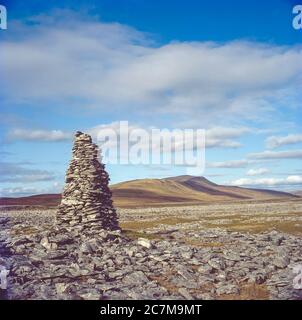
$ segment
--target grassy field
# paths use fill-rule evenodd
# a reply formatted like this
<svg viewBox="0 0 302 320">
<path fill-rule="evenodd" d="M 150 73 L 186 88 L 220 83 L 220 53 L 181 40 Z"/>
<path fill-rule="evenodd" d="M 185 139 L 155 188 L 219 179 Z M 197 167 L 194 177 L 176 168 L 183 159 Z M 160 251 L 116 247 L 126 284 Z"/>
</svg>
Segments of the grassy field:
<svg viewBox="0 0 302 320">
<path fill-rule="evenodd" d="M 121 225 L 123 229 L 143 233 L 157 233 L 161 230 L 168 230 L 172 228 L 189 230 L 218 228 L 233 231 L 238 231 L 256 233 L 275 229 L 284 232 L 297 235 L 302 235 L 302 199 L 283 201 L 237 203 L 233 204 L 228 203 L 197 206 L 191 206 L 137 209 L 119 209 Z"/>
</svg>

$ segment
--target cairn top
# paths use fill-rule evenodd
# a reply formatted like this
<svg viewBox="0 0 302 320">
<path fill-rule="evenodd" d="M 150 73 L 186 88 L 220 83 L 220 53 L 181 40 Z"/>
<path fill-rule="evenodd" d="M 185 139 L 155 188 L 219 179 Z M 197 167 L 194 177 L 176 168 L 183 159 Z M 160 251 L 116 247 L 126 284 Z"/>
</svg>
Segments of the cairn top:
<svg viewBox="0 0 302 320">
<path fill-rule="evenodd" d="M 90 135 L 85 133 L 80 132 L 82 131 L 77 131 L 75 134 L 75 141 L 85 141 L 91 143 L 92 143 L 92 139 Z"/>
</svg>

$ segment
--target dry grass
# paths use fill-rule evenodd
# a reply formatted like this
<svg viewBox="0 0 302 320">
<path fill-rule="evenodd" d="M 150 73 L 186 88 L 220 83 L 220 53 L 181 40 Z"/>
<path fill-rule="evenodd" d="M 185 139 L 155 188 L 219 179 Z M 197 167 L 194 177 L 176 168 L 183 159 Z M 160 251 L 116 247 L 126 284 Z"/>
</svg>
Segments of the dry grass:
<svg viewBox="0 0 302 320">
<path fill-rule="evenodd" d="M 156 232 L 160 229 L 165 231 L 167 226 L 173 226 L 177 229 L 195 230 L 216 228 L 242 232 L 258 233 L 275 229 L 287 233 L 302 236 L 302 201 L 298 200 L 285 202 L 280 200 L 279 202 L 230 203 L 220 204 L 215 203 L 207 205 L 182 207 L 178 205 L 171 207 L 136 209 L 125 209 L 120 211 L 121 220 L 121 226 L 127 229 L 139 231 L 149 229 L 150 232 Z M 152 230 L 153 228 L 158 230 Z"/>
<path fill-rule="evenodd" d="M 260 285 L 253 283 L 252 284 L 246 283 L 242 283 L 239 288 L 239 294 L 225 294 L 217 296 L 217 300 L 269 300 L 269 292 L 266 285 Z M 171 294 L 177 294 L 179 287 L 170 282 L 169 279 L 172 276 L 176 274 L 172 269 L 170 272 L 162 275 L 154 276 L 150 277 L 150 279 L 157 282 L 161 286 L 165 288 Z M 190 289 L 190 291 L 193 296 L 195 295 L 209 293 L 214 288 L 214 284 L 209 282 L 204 284 L 199 288 L 195 289 Z"/>
<path fill-rule="evenodd" d="M 221 242 L 212 242 L 202 241 L 190 239 L 185 239 L 185 243 L 189 245 L 191 245 L 195 247 L 205 247 L 216 248 L 220 248 L 225 246 L 225 244 Z"/>
<path fill-rule="evenodd" d="M 137 240 L 139 238 L 144 238 L 152 240 L 153 239 L 159 239 L 161 238 L 160 235 L 147 233 L 131 230 L 123 229 L 123 231 L 122 231 L 124 235 L 133 240 Z"/>
<path fill-rule="evenodd" d="M 137 230 L 156 227 L 162 224 L 165 225 L 173 225 L 186 223 L 190 223 L 196 221 L 196 219 L 192 219 L 177 217 L 167 217 L 169 218 L 165 218 L 157 220 L 150 220 L 130 221 L 120 222 L 120 224 L 123 229 L 136 230 Z"/>
<path fill-rule="evenodd" d="M 170 294 L 179 294 L 178 291 L 181 288 L 170 282 L 170 278 L 174 277 L 176 273 L 177 272 L 171 269 L 170 271 L 164 274 L 155 276 L 155 275 L 149 277 L 151 280 L 156 281 L 157 284 L 165 288 Z M 209 292 L 213 289 L 214 285 L 211 283 L 204 283 L 200 288 L 194 289 L 190 289 L 190 291 L 193 295 L 195 294 L 199 294 Z"/>
<path fill-rule="evenodd" d="M 159 285 L 162 287 L 163 287 L 171 294 L 178 294 L 178 291 L 179 287 L 178 287 L 173 284 L 168 280 L 169 276 L 172 276 L 173 274 L 172 272 L 171 274 L 167 274 L 159 276 L 157 276 L 153 275 L 149 277 L 150 279 L 154 281 Z"/>
<path fill-rule="evenodd" d="M 277 222 L 273 221 L 269 222 L 262 222 L 256 223 L 253 221 L 248 221 L 243 219 L 240 221 L 235 222 L 230 220 L 230 223 L 220 223 L 218 222 L 208 223 L 205 225 L 209 228 L 213 228 L 217 227 L 225 229 L 232 231 L 246 232 L 255 233 L 260 233 L 265 231 L 276 230 L 287 233 L 297 235 L 302 235 L 302 225 L 292 222 L 284 221 L 286 222 Z"/>
<path fill-rule="evenodd" d="M 267 285 L 259 285 L 254 283 L 252 284 L 241 284 L 240 289 L 240 293 L 238 294 L 227 294 L 221 295 L 216 299 L 221 300 L 269 300 L 269 292 L 266 286 Z"/>
<path fill-rule="evenodd" d="M 14 228 L 10 230 L 10 233 L 15 236 L 22 235 L 27 235 L 36 234 L 38 231 L 38 229 L 34 227 L 30 226 L 25 226 L 27 227 L 19 227 L 16 229 L 14 229 Z"/>
</svg>

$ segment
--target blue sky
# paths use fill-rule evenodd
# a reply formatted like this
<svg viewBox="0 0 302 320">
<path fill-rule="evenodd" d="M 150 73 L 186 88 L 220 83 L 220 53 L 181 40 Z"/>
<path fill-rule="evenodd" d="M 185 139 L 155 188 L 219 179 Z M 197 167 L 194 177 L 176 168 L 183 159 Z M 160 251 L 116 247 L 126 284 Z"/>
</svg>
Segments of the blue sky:
<svg viewBox="0 0 302 320">
<path fill-rule="evenodd" d="M 127 120 L 132 128 L 206 129 L 206 167 L 204 176 L 217 183 L 287 190 L 302 189 L 302 132 L 301 128 L 302 30 L 294 30 L 292 9 L 299 1 L 279 0 L 250 2 L 236 0 L 214 1 L 142 1 L 134 0 L 112 1 L 33 1 L 0 1 L 8 9 L 8 30 L 0 30 L 0 137 L 1 141 L 0 152 L 1 196 L 11 196 L 60 191 L 63 185 L 65 171 L 71 156 L 71 138 L 74 131 L 83 130 L 95 135 L 99 128 L 114 128 L 119 121 Z M 187 173 L 185 167 L 167 166 L 137 166 L 107 165 L 113 183 L 138 178 L 159 178 Z"/>
</svg>

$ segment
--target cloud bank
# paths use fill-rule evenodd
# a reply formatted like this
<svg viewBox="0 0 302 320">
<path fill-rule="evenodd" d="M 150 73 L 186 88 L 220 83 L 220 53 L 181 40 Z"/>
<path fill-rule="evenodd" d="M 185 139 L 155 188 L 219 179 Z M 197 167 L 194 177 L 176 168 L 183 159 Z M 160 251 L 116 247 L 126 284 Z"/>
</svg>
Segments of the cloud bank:
<svg viewBox="0 0 302 320">
<path fill-rule="evenodd" d="M 26 166 L 18 163 L 0 162 L 0 182 L 17 182 L 28 183 L 46 181 L 51 181 L 55 179 L 55 175 L 53 173 L 46 170 L 34 169 L 29 168 Z"/>
<path fill-rule="evenodd" d="M 276 187 L 297 186 L 301 186 L 302 184 L 302 176 L 296 175 L 292 175 L 285 178 L 264 178 L 254 179 L 246 178 L 242 178 L 229 182 L 228 184 L 237 186 L 241 186 L 272 187 Z"/>
<path fill-rule="evenodd" d="M 45 142 L 52 142 L 67 141 L 71 139 L 73 134 L 69 132 L 65 132 L 61 130 L 34 130 L 28 129 L 14 128 L 9 131 L 6 138 L 9 141 L 24 141 Z"/>
<path fill-rule="evenodd" d="M 6 140 L 10 142 L 17 141 L 40 142 L 55 142 L 68 141 L 72 140 L 73 132 L 58 130 L 35 130 L 26 128 L 13 128 L 6 134 Z M 235 140 L 250 132 L 250 128 L 240 127 L 236 128 L 224 127 L 213 127 L 205 131 L 206 145 L 207 148 L 237 148 L 241 146 L 241 143 Z M 119 122 L 113 122 L 108 124 L 103 124 L 90 128 L 83 129 L 84 131 L 90 134 L 95 141 L 97 141 L 97 137 L 100 130 L 113 130 L 119 136 L 124 133 L 119 133 Z M 157 129 L 161 130 L 166 128 L 144 127 L 134 124 L 129 124 L 129 132 L 136 130 L 144 130 L 150 133 L 152 129 Z M 181 146 L 186 142 L 179 139 L 180 140 L 175 142 Z"/>
<path fill-rule="evenodd" d="M 252 169 L 248 170 L 247 175 L 249 176 L 253 176 L 264 175 L 270 173 L 270 170 L 266 168 L 260 168 L 256 169 Z"/>
<path fill-rule="evenodd" d="M 268 148 L 272 149 L 286 145 L 290 145 L 300 143 L 302 143 L 302 134 L 292 134 L 285 136 L 281 137 L 275 136 L 268 137 L 266 140 L 266 144 Z"/>
<path fill-rule="evenodd" d="M 51 16 L 34 17 L 26 24 L 15 23 L 11 25 L 7 38 L 1 41 L 2 58 L 0 62 L 0 68 L 6 76 L 5 83 L 0 92 L 10 101 L 29 101 L 41 104 L 46 101 L 57 101 L 105 111 L 118 112 L 124 109 L 141 113 L 156 112 L 160 114 L 189 115 L 200 117 L 196 123 L 208 122 L 210 118 L 226 118 L 240 115 L 244 118 L 259 118 L 263 112 L 272 111 L 276 103 L 296 104 L 301 97 L 302 51 L 301 47 L 285 47 L 240 41 L 224 43 L 204 42 L 174 42 L 159 46 L 147 35 L 127 26 L 115 23 L 104 23 L 97 20 L 87 20 L 70 12 L 58 11 Z M 290 93 L 291 97 L 290 103 L 287 98 Z"/>
<path fill-rule="evenodd" d="M 248 155 L 248 158 L 253 159 L 271 160 L 278 159 L 301 159 L 302 157 L 302 150 L 290 150 L 286 151 L 265 151 L 257 153 L 252 153 Z"/>
</svg>

